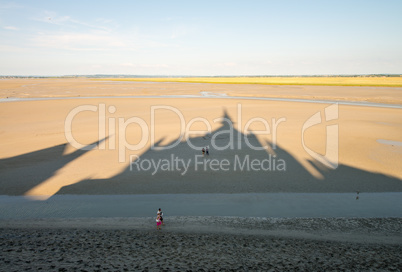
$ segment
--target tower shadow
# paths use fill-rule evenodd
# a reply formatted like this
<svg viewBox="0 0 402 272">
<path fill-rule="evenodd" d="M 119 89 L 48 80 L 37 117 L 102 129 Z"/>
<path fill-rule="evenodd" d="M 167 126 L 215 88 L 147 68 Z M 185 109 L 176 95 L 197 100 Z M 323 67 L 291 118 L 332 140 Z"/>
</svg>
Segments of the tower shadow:
<svg viewBox="0 0 402 272">
<path fill-rule="evenodd" d="M 162 140 L 156 143 L 154 148 L 150 148 L 128 166 L 120 173 L 110 178 L 104 179 L 86 179 L 74 184 L 61 188 L 57 194 L 147 194 L 208 193 L 257 193 L 280 192 L 353 192 L 357 191 L 378 192 L 402 191 L 402 181 L 396 178 L 343 165 L 334 170 L 328 168 L 313 159 L 308 161 L 314 169 L 322 175 L 324 179 L 318 179 L 312 175 L 288 152 L 279 145 L 274 150 L 271 142 L 261 143 L 255 135 L 251 133 L 246 135 L 236 129 L 234 124 L 229 115 L 224 111 L 219 128 L 212 132 L 180 142 L 172 148 L 166 149 L 178 141 L 174 140 L 165 145 L 161 144 Z M 202 155 L 201 149 L 209 146 L 209 155 Z"/>
</svg>

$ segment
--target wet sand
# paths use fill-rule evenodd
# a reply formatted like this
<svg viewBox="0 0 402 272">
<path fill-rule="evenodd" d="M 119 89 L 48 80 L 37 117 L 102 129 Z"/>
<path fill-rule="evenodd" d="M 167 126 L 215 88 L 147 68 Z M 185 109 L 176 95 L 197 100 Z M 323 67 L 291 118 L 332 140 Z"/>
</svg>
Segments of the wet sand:
<svg viewBox="0 0 402 272">
<path fill-rule="evenodd" d="M 154 214 L 154 210 L 161 206 L 169 216 L 223 216 L 246 217 L 297 218 L 318 218 L 322 217 L 347 218 L 373 218 L 402 217 L 402 192 L 388 193 L 360 193 L 358 200 L 356 193 L 258 193 L 224 194 L 217 193 L 203 194 L 160 194 L 124 195 L 56 195 L 46 200 L 36 200 L 21 196 L 0 196 L 0 220 L 48 218 L 76 218 L 145 217 Z"/>
<path fill-rule="evenodd" d="M 174 95 L 192 95 L 201 96 L 206 93 L 218 96 L 237 96 L 283 98 L 305 99 L 328 100 L 372 102 L 376 103 L 395 104 L 402 104 L 402 88 L 398 87 L 358 87 L 336 86 L 308 86 L 286 85 L 280 86 L 276 85 L 240 84 L 217 84 L 195 83 L 153 82 L 100 81 L 91 79 L 79 78 L 71 79 L 4 79 L 0 81 L 0 98 L 9 98 L 18 97 L 22 98 L 37 97 L 68 97 L 91 96 L 124 96 L 147 95 L 159 95 L 163 94 Z"/>
<path fill-rule="evenodd" d="M 324 270 L 397 271 L 402 265 L 402 250 L 401 219 L 288 219 L 212 217 L 165 217 L 165 225 L 159 232 L 154 228 L 154 218 L 131 219 L 127 218 L 64 220 L 38 220 L 29 222 L 17 221 L 0 222 L 0 237 L 2 270 L 8 271 L 30 269 L 36 270 L 79 271 L 149 271 L 156 270 L 183 271 L 246 271 L 251 270 L 276 271 L 281 270 L 320 271 Z"/>
</svg>

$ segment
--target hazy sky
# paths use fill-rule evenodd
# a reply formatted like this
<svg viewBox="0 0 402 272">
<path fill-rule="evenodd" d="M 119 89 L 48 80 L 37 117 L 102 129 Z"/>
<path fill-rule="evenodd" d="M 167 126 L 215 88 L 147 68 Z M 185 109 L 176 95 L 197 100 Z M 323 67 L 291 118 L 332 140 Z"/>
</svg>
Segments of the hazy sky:
<svg viewBox="0 0 402 272">
<path fill-rule="evenodd" d="M 402 0 L 357 1 L 326 0 L 306 1 L 301 0 L 251 1 L 165 1 L 70 1 L 0 1 L 0 75 L 49 75 L 104 74 L 173 75 L 278 75 L 335 74 L 402 73 Z"/>
</svg>

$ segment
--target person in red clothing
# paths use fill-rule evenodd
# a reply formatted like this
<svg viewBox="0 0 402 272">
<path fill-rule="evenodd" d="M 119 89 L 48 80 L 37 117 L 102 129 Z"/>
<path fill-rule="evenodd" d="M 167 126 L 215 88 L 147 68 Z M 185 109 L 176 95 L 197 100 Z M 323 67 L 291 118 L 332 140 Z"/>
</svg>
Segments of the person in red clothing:
<svg viewBox="0 0 402 272">
<path fill-rule="evenodd" d="M 161 228 L 161 224 L 162 224 L 160 219 L 160 215 L 157 215 L 156 222 L 157 230 L 160 230 Z"/>
<path fill-rule="evenodd" d="M 161 224 L 164 225 L 163 218 L 163 211 L 162 213 L 161 208 L 159 208 L 157 212 L 157 215 L 161 216 L 160 217 Z"/>
</svg>

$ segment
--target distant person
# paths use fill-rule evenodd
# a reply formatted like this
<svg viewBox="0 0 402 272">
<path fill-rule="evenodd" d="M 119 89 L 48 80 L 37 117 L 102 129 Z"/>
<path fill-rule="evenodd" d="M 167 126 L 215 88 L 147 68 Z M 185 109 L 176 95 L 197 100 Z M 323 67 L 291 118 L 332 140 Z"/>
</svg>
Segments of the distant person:
<svg viewBox="0 0 402 272">
<path fill-rule="evenodd" d="M 157 231 L 158 230 L 162 229 L 161 228 L 161 223 L 160 216 L 158 213 L 156 220 Z"/>
<path fill-rule="evenodd" d="M 208 157 L 209 154 L 209 150 L 207 146 L 206 148 L 206 154 Z"/>
<path fill-rule="evenodd" d="M 160 217 L 161 224 L 164 225 L 163 218 L 163 211 L 162 213 L 161 208 L 159 208 L 157 212 L 157 215 L 161 216 Z"/>
<path fill-rule="evenodd" d="M 204 157 L 205 152 L 205 148 L 202 148 L 202 154 Z"/>
</svg>

